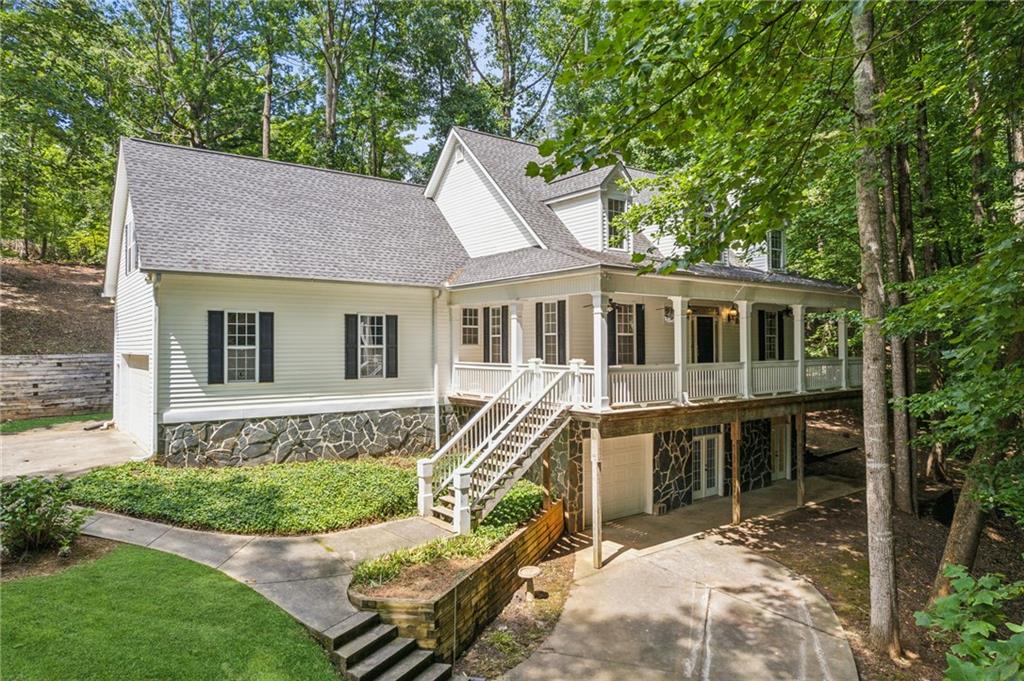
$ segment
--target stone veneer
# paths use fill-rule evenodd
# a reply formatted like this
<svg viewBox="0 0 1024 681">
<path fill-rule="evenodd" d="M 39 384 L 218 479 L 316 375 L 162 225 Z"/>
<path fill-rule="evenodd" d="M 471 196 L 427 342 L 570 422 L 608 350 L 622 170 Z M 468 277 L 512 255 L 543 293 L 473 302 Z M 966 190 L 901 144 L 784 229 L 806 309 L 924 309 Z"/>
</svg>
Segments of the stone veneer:
<svg viewBox="0 0 1024 681">
<path fill-rule="evenodd" d="M 771 462 L 771 419 L 763 419 L 751 421 L 743 421 L 741 425 L 740 487 L 742 493 L 768 486 L 772 483 Z M 725 443 L 725 468 L 724 479 L 727 490 L 731 490 L 732 480 L 732 445 L 730 424 L 723 426 Z"/>
<path fill-rule="evenodd" d="M 434 411 L 432 407 L 322 414 L 160 425 L 159 458 L 169 466 L 238 466 L 322 459 L 345 459 L 363 455 L 425 455 L 434 450 Z M 466 409 L 444 407 L 442 413 L 442 439 L 454 431 L 467 416 Z"/>
<path fill-rule="evenodd" d="M 583 442 L 589 435 L 589 426 L 573 419 L 551 444 L 550 453 L 552 500 L 563 499 L 568 532 L 582 531 L 583 515 L 582 511 L 583 495 Z M 537 484 L 543 484 L 543 456 L 541 456 L 523 477 Z"/>
</svg>

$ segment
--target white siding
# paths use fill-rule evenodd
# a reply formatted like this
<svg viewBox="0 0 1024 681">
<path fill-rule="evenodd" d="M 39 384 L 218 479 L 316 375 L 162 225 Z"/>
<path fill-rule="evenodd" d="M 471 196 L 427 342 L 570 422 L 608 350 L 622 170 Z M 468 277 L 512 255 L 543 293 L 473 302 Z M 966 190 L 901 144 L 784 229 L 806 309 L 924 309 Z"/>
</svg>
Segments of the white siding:
<svg viewBox="0 0 1024 681">
<path fill-rule="evenodd" d="M 567 304 L 569 338 L 568 353 L 570 359 L 583 359 L 586 364 L 593 364 L 593 308 L 590 306 L 593 298 L 589 295 L 576 295 L 569 298 Z"/>
<path fill-rule="evenodd" d="M 160 288 L 160 320 L 159 401 L 164 420 L 170 422 L 204 418 L 252 417 L 410 406 L 427 406 L 433 403 L 433 367 L 430 310 L 434 289 L 192 275 L 164 275 Z M 275 313 L 275 382 L 207 384 L 207 310 L 267 311 Z M 344 315 L 348 313 L 397 314 L 399 367 L 397 378 L 344 379 Z M 438 302 L 438 359 L 447 356 L 447 310 L 442 300 Z"/>
<path fill-rule="evenodd" d="M 458 359 L 462 362 L 483 362 L 483 327 L 482 329 L 483 318 L 482 307 L 475 307 L 478 311 L 478 323 L 480 324 L 478 335 L 478 343 L 474 344 L 462 344 L 461 324 L 462 320 L 462 307 L 456 307 L 453 317 L 457 326 L 457 330 L 455 337 L 459 345 L 458 350 Z"/>
<path fill-rule="evenodd" d="M 597 191 L 591 193 L 550 204 L 556 215 L 576 238 L 584 248 L 596 250 L 603 250 L 604 246 L 603 235 L 603 221 L 601 199 L 601 192 Z"/>
<path fill-rule="evenodd" d="M 720 360 L 723 362 L 736 362 L 740 361 L 740 327 L 738 322 L 727 322 L 722 324 L 721 333 L 721 355 Z M 756 325 L 756 312 L 754 322 Z"/>
<path fill-rule="evenodd" d="M 457 153 L 453 155 L 442 177 L 434 200 L 449 224 L 471 257 L 478 257 L 538 245 L 501 195 L 497 191 L 467 152 L 460 161 Z"/>
</svg>

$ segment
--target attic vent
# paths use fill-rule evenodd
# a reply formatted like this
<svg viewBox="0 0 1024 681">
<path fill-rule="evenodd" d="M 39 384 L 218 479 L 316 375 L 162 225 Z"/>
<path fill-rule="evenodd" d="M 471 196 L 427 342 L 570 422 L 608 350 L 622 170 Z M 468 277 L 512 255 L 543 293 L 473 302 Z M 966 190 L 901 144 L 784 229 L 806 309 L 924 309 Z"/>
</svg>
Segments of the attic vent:
<svg viewBox="0 0 1024 681">
<path fill-rule="evenodd" d="M 464 159 L 463 151 L 461 147 L 456 147 L 454 151 L 454 159 L 456 163 L 461 163 Z"/>
</svg>

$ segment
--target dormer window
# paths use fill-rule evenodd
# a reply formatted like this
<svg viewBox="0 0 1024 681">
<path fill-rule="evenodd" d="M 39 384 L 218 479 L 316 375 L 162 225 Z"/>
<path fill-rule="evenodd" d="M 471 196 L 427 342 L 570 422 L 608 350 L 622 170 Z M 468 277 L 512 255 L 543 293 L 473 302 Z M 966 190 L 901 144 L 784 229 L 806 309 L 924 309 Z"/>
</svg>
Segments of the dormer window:
<svg viewBox="0 0 1024 681">
<path fill-rule="evenodd" d="M 784 269 L 785 265 L 784 241 L 782 230 L 770 230 L 767 236 L 768 262 L 769 270 L 775 271 Z"/>
<path fill-rule="evenodd" d="M 606 204 L 606 212 L 608 236 L 608 247 L 622 250 L 626 250 L 628 246 L 627 238 L 620 233 L 620 229 L 614 223 L 616 217 L 626 212 L 627 205 L 626 201 L 622 199 L 608 198 Z M 621 242 L 617 239 L 622 236 Z"/>
</svg>

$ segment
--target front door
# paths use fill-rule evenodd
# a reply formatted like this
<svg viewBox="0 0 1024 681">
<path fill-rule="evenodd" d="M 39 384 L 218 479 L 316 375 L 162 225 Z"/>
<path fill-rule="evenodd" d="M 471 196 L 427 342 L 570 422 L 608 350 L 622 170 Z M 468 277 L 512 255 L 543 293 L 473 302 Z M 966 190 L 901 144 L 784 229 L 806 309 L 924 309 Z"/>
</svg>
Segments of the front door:
<svg viewBox="0 0 1024 681">
<path fill-rule="evenodd" d="M 713 363 L 715 360 L 715 321 L 713 317 L 709 316 L 696 316 L 696 363 Z"/>
<path fill-rule="evenodd" d="M 716 496 L 721 495 L 723 474 L 722 467 L 723 460 L 720 435 L 715 434 L 694 437 L 692 445 L 693 480 L 693 499 L 697 500 L 709 496 Z"/>
<path fill-rule="evenodd" d="M 789 443 L 789 428 L 787 422 L 773 422 L 771 433 L 771 453 L 772 475 L 773 480 L 788 478 L 790 468 Z"/>
</svg>

